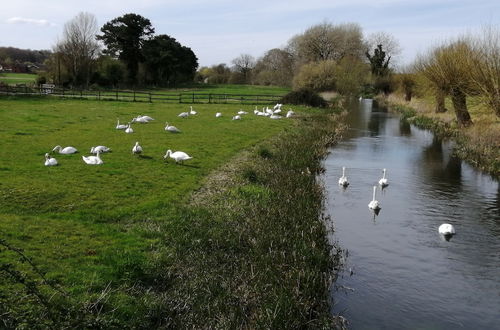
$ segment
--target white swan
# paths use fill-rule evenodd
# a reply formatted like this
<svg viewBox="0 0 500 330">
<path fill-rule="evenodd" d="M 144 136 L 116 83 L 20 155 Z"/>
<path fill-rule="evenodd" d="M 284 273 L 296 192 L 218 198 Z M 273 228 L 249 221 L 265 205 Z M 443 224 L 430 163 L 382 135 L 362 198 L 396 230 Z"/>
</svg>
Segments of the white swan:
<svg viewBox="0 0 500 330">
<path fill-rule="evenodd" d="M 181 163 L 186 160 L 188 160 L 194 158 L 190 156 L 184 152 L 180 151 L 172 152 L 171 150 L 167 150 L 166 154 L 164 155 L 164 159 L 167 159 L 169 156 L 177 162 L 175 163 L 181 162 Z"/>
<path fill-rule="evenodd" d="M 176 127 L 172 125 L 171 124 L 170 126 L 168 122 L 166 122 L 165 131 L 168 131 L 174 133 L 180 133 L 181 131 Z"/>
<path fill-rule="evenodd" d="M 58 165 L 58 163 L 56 159 L 51 157 L 48 152 L 47 154 L 46 152 L 45 157 L 45 166 L 54 166 Z"/>
<path fill-rule="evenodd" d="M 185 118 L 186 118 L 190 115 L 189 114 L 188 112 L 183 112 L 179 114 L 178 117 Z"/>
<path fill-rule="evenodd" d="M 190 106 L 190 110 L 189 114 L 191 115 L 195 115 L 198 113 L 192 108 L 194 107 Z"/>
<path fill-rule="evenodd" d="M 142 116 L 143 115 L 139 115 L 138 118 L 142 118 L 140 119 L 145 120 L 149 122 L 150 121 L 154 121 L 154 118 L 151 117 L 146 115 Z"/>
<path fill-rule="evenodd" d="M 222 113 L 218 112 L 217 112 L 215 116 L 217 118 L 221 117 L 222 115 Z"/>
<path fill-rule="evenodd" d="M 82 156 L 83 161 L 87 164 L 92 165 L 98 165 L 103 164 L 103 162 L 99 155 L 101 155 L 100 154 L 99 150 L 96 154 L 96 156 L 87 156 L 89 157 Z"/>
<path fill-rule="evenodd" d="M 241 116 L 240 115 L 236 115 L 232 117 L 232 120 L 241 120 Z"/>
<path fill-rule="evenodd" d="M 243 110 L 241 110 L 237 112 L 239 113 L 237 114 L 242 115 L 247 114 L 249 113 Z"/>
<path fill-rule="evenodd" d="M 142 148 L 139 144 L 139 142 L 136 142 L 133 148 L 132 149 L 132 153 L 134 154 L 138 154 L 142 153 L 143 149 Z"/>
<path fill-rule="evenodd" d="M 272 114 L 272 115 L 268 117 L 271 119 L 281 119 L 282 117 L 282 116 L 274 114 Z"/>
<path fill-rule="evenodd" d="M 383 176 L 379 181 L 379 183 L 382 187 L 383 188 L 388 186 L 389 185 L 388 180 L 386 177 L 386 170 L 384 167 L 383 172 Z"/>
<path fill-rule="evenodd" d="M 279 104 L 279 103 L 275 105 L 273 109 L 274 110 L 278 110 L 279 109 L 280 111 L 282 104 Z"/>
<path fill-rule="evenodd" d="M 149 121 L 141 116 L 139 116 L 134 118 L 133 118 L 131 122 L 134 123 L 134 122 L 143 123 L 148 123 Z"/>
<path fill-rule="evenodd" d="M 124 124 L 120 124 L 119 119 L 117 119 L 117 122 L 116 129 L 121 130 L 123 130 L 127 128 L 128 126 Z"/>
<path fill-rule="evenodd" d="M 368 207 L 373 210 L 377 210 L 380 209 L 379 201 L 375 200 L 376 192 L 377 187 L 375 185 L 373 188 L 373 197 L 372 201 L 368 204 Z"/>
<path fill-rule="evenodd" d="M 98 152 L 103 153 L 110 152 L 111 150 L 111 149 L 105 146 L 99 145 L 100 146 L 92 147 L 91 146 L 90 153 L 93 154 L 94 154 Z"/>
<path fill-rule="evenodd" d="M 135 131 L 131 128 L 130 123 L 129 121 L 127 128 L 125 129 L 125 133 L 128 133 L 129 134 L 134 132 Z"/>
<path fill-rule="evenodd" d="M 438 229 L 439 234 L 446 236 L 451 236 L 455 234 L 456 232 L 454 227 L 453 226 L 453 225 L 447 223 L 443 223 L 445 224 L 440 225 Z"/>
<path fill-rule="evenodd" d="M 72 154 L 77 152 L 77 149 L 71 146 L 66 146 L 68 147 L 63 148 L 59 145 L 58 145 L 54 147 L 52 151 L 57 151 L 61 154 Z"/>
<path fill-rule="evenodd" d="M 286 118 L 290 118 L 295 115 L 295 112 L 293 110 L 289 110 L 286 115 Z"/>
<path fill-rule="evenodd" d="M 349 183 L 346 176 L 345 175 L 345 167 L 342 167 L 342 177 L 339 178 L 338 183 L 341 186 L 346 187 L 350 184 Z"/>
</svg>

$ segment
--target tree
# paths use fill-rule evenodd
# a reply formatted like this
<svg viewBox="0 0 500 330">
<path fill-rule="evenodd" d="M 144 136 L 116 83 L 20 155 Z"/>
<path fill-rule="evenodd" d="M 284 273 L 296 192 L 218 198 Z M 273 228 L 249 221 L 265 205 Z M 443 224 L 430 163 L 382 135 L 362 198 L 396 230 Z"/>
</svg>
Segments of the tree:
<svg viewBox="0 0 500 330">
<path fill-rule="evenodd" d="M 313 61 L 318 61 L 331 60 L 338 61 L 347 56 L 360 58 L 364 48 L 362 38 L 362 29 L 358 24 L 350 23 L 335 25 L 325 22 L 324 23 L 313 26 L 306 30 L 303 34 L 295 36 L 289 41 L 288 46 L 291 53 L 294 54 L 298 61 L 302 63 L 307 63 Z"/>
<path fill-rule="evenodd" d="M 397 56 L 401 54 L 401 48 L 397 39 L 395 39 L 392 35 L 385 32 L 377 32 L 369 35 L 366 42 L 368 51 L 370 49 L 374 49 L 378 47 L 378 45 L 382 45 L 382 46 L 387 57 L 391 57 L 393 65 Z"/>
<path fill-rule="evenodd" d="M 89 13 L 82 12 L 64 25 L 62 40 L 55 45 L 54 50 L 57 62 L 58 78 L 60 70 L 61 61 L 68 71 L 74 84 L 88 86 L 96 60 L 99 54 L 100 47 L 95 37 L 98 30 L 95 16 Z"/>
<path fill-rule="evenodd" d="M 255 79 L 257 83 L 267 85 L 290 86 L 292 82 L 293 76 L 294 63 L 292 55 L 288 51 L 277 48 L 275 48 L 266 52 L 264 56 L 257 61 L 254 70 L 256 72 Z"/>
<path fill-rule="evenodd" d="M 365 54 L 368 59 L 370 63 L 371 68 L 371 72 L 377 77 L 381 77 L 386 76 L 389 72 L 389 68 L 388 68 L 391 57 L 389 55 L 386 59 L 386 52 L 382 49 L 383 47 L 380 43 L 374 50 L 374 54 L 372 55 L 366 50 Z"/>
<path fill-rule="evenodd" d="M 173 38 L 167 35 L 159 35 L 144 42 L 143 51 L 148 78 L 147 81 L 151 83 L 167 85 L 184 81 L 192 80 L 198 66 L 197 58 L 191 49 L 182 45 Z"/>
<path fill-rule="evenodd" d="M 255 61 L 254 57 L 248 54 L 242 54 L 236 58 L 232 60 L 232 63 L 234 67 L 235 72 L 236 72 L 241 75 L 242 82 L 245 83 L 250 83 L 250 79 L 252 70 L 255 66 Z"/>
<path fill-rule="evenodd" d="M 150 20 L 139 15 L 135 14 L 127 14 L 114 19 L 104 25 L 101 29 L 102 35 L 98 35 L 97 39 L 103 41 L 107 48 L 106 53 L 112 56 L 117 57 L 125 62 L 128 73 L 129 82 L 135 85 L 137 76 L 139 63 L 143 60 L 142 48 L 145 41 L 154 33 L 154 29 L 151 24 Z"/>
</svg>

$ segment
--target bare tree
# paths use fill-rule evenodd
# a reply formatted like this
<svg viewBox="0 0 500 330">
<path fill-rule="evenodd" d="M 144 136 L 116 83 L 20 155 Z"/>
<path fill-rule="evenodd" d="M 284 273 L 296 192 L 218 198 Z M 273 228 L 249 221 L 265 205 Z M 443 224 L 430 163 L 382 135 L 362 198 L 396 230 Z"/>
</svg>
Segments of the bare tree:
<svg viewBox="0 0 500 330">
<path fill-rule="evenodd" d="M 232 64 L 234 65 L 234 68 L 237 73 L 241 74 L 244 83 L 249 83 L 250 81 L 250 77 L 252 69 L 255 67 L 255 61 L 254 57 L 248 54 L 242 54 L 236 58 L 232 60 Z"/>
<path fill-rule="evenodd" d="M 388 33 L 384 32 L 377 32 L 369 35 L 366 41 L 366 45 L 367 51 L 371 51 L 376 48 L 380 45 L 382 45 L 387 57 L 391 57 L 393 66 L 397 62 L 397 58 L 401 53 L 401 48 L 399 43 L 397 39 L 392 35 Z"/>
<path fill-rule="evenodd" d="M 54 50 L 57 55 L 71 74 L 73 78 L 74 83 L 88 86 L 91 74 L 100 50 L 100 46 L 95 37 L 98 31 L 97 21 L 94 15 L 86 12 L 82 12 L 64 25 L 63 35 L 61 40 L 56 45 Z"/>
<path fill-rule="evenodd" d="M 289 51 L 298 58 L 299 62 L 306 63 L 313 61 L 318 61 L 331 60 L 338 61 L 347 56 L 360 58 L 363 54 L 364 48 L 362 38 L 362 29 L 358 24 L 350 23 L 336 25 L 326 22 L 313 26 L 306 30 L 303 34 L 295 36 L 289 41 L 288 46 Z"/>
<path fill-rule="evenodd" d="M 255 66 L 256 79 L 258 83 L 285 86 L 290 86 L 292 81 L 293 75 L 293 57 L 289 52 L 278 48 L 274 48 L 266 52 L 264 56 L 258 60 Z"/>
<path fill-rule="evenodd" d="M 473 51 L 472 56 L 466 58 L 470 69 L 473 88 L 479 93 L 489 106 L 495 113 L 497 117 L 500 117 L 500 31 L 490 26 L 483 28 L 481 37 L 472 39 L 472 45 Z"/>
</svg>

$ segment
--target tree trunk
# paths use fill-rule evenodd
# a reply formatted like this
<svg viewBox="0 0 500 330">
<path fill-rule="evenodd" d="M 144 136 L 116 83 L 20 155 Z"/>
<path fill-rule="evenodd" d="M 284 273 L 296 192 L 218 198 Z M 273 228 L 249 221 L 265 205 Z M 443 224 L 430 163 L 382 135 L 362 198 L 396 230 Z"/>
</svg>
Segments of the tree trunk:
<svg viewBox="0 0 500 330">
<path fill-rule="evenodd" d="M 443 113 L 447 111 L 447 110 L 445 107 L 445 95 L 444 91 L 440 90 L 436 90 L 435 95 L 436 101 L 436 105 L 435 112 L 438 113 Z"/>
<path fill-rule="evenodd" d="M 412 91 L 410 90 L 406 90 L 405 93 L 405 101 L 410 102 L 412 97 Z"/>
<path fill-rule="evenodd" d="M 469 113 L 467 109 L 466 100 L 466 95 L 461 89 L 457 88 L 452 88 L 451 93 L 452 101 L 457 119 L 458 125 L 461 127 L 467 127 L 473 124 Z"/>
</svg>

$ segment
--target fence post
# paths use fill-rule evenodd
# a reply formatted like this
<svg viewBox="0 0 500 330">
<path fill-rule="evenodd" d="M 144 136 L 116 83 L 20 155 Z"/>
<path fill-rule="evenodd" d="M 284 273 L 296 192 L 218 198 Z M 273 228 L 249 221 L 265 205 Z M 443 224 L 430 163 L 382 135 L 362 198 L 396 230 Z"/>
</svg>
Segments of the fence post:
<svg viewBox="0 0 500 330">
<path fill-rule="evenodd" d="M 98 90 L 98 100 L 100 100 L 100 90 Z"/>
<path fill-rule="evenodd" d="M 211 93 L 209 93 L 209 105 L 211 102 Z"/>
<path fill-rule="evenodd" d="M 65 90 L 63 86 L 62 93 L 63 99 L 65 95 Z"/>
<path fill-rule="evenodd" d="M 133 101 L 136 102 L 136 98 L 135 89 L 133 92 Z"/>
<path fill-rule="evenodd" d="M 150 93 L 149 91 L 149 102 L 152 103 L 151 91 Z"/>
<path fill-rule="evenodd" d="M 83 99 L 83 89 L 81 89 L 80 94 L 80 98 Z"/>
<path fill-rule="evenodd" d="M 118 100 L 118 91 L 114 92 L 116 93 L 116 100 Z"/>
<path fill-rule="evenodd" d="M 194 97 L 195 99 L 194 95 L 194 91 L 192 94 L 192 103 L 194 103 Z"/>
</svg>

